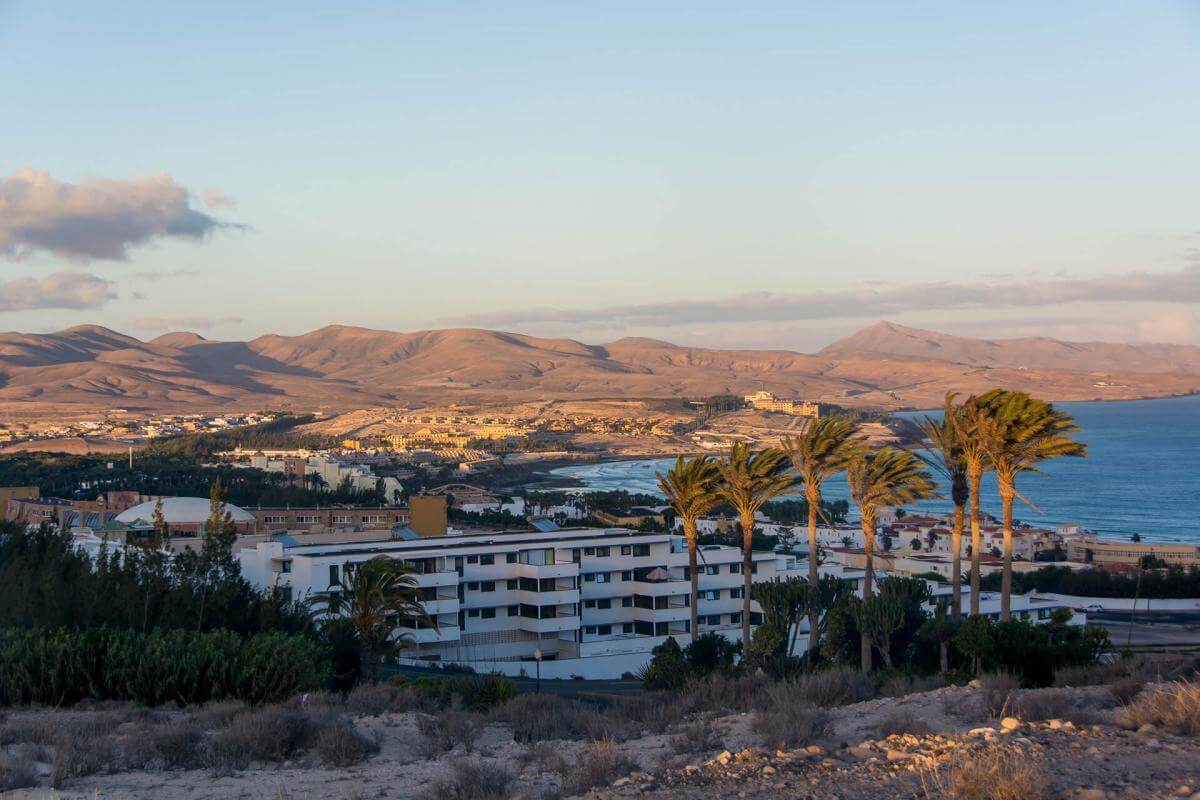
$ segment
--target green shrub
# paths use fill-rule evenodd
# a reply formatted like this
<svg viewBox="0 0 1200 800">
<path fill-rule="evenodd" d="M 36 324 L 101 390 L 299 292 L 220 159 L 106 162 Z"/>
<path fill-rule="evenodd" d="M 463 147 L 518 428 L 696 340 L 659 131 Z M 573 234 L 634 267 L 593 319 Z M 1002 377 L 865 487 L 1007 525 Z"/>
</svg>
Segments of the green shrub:
<svg viewBox="0 0 1200 800">
<path fill-rule="evenodd" d="M 463 708 L 469 711 L 486 712 L 516 697 L 516 690 L 512 682 L 505 676 L 498 674 L 487 675 L 468 676 L 455 679 L 451 685 L 451 690 L 461 696 Z"/>
</svg>

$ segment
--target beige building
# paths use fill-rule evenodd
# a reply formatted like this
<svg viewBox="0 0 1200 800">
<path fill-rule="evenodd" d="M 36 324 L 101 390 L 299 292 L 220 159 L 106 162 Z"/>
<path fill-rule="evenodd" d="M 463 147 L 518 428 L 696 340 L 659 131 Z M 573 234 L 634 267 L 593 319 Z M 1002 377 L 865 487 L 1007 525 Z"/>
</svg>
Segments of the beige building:
<svg viewBox="0 0 1200 800">
<path fill-rule="evenodd" d="M 1200 549 L 1197 545 L 1104 540 L 1086 537 L 1067 540 L 1068 559 L 1098 565 L 1138 565 L 1144 557 L 1149 556 L 1159 559 L 1172 566 L 1200 566 Z"/>
<path fill-rule="evenodd" d="M 750 407 L 759 410 L 816 418 L 819 416 L 819 404 L 815 403 L 778 398 L 768 391 L 760 391 L 755 393 L 744 396 L 744 400 Z"/>
</svg>

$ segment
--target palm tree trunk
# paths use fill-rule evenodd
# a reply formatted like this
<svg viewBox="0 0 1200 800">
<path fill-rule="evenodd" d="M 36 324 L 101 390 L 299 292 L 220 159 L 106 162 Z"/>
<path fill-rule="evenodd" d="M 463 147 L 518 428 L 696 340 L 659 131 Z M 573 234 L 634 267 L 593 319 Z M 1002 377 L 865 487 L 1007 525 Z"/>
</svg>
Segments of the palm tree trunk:
<svg viewBox="0 0 1200 800">
<path fill-rule="evenodd" d="M 688 549 L 690 582 L 691 628 L 692 641 L 695 641 L 698 635 L 698 585 L 697 562 L 697 531 L 696 520 L 685 518 L 683 522 L 684 534 Z"/>
<path fill-rule="evenodd" d="M 954 527 L 952 533 L 952 602 L 951 606 L 954 619 L 957 620 L 961 618 L 962 605 L 961 600 L 961 549 L 965 512 L 965 506 L 957 505 L 955 511 Z"/>
<path fill-rule="evenodd" d="M 982 548 L 982 517 L 980 497 L 980 491 L 982 475 L 974 473 L 970 476 L 971 530 L 971 561 L 970 584 L 970 615 L 980 615 L 980 552 Z"/>
<path fill-rule="evenodd" d="M 821 496 L 818 486 L 814 492 L 811 482 L 807 491 L 808 509 L 809 581 L 813 591 L 812 597 L 816 598 L 816 589 L 819 582 L 817 544 L 817 518 Z M 807 653 L 809 668 L 813 666 L 818 645 L 817 614 L 815 602 L 809 614 L 809 635 Z"/>
<path fill-rule="evenodd" d="M 1001 593 L 1001 621 L 1008 621 L 1011 617 L 1012 568 L 1013 542 L 1012 518 L 1014 498 L 1010 492 L 1002 489 L 1001 495 L 1003 514 L 1003 559 Z"/>
<path fill-rule="evenodd" d="M 752 536 L 754 524 L 754 513 L 744 513 L 740 516 L 743 529 L 743 579 L 744 577 L 742 629 L 743 655 L 748 654 L 751 642 L 750 620 L 752 577 Z"/>
<path fill-rule="evenodd" d="M 873 579 L 873 553 L 875 538 L 875 522 L 873 517 L 864 515 L 862 519 L 862 530 L 864 535 L 865 569 L 862 597 L 864 601 L 871 595 Z M 861 643 L 861 669 L 863 673 L 870 673 L 872 668 L 872 647 L 870 638 L 865 631 L 860 631 Z"/>
</svg>

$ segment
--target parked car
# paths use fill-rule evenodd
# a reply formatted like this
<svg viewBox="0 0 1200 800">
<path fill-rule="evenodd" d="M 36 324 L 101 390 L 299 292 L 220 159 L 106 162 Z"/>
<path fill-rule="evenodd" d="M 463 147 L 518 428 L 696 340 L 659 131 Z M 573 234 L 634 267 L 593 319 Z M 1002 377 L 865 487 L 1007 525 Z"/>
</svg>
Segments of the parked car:
<svg viewBox="0 0 1200 800">
<path fill-rule="evenodd" d="M 1086 606 L 1082 609 L 1084 612 L 1091 613 L 1101 613 L 1105 610 L 1103 606 L 1097 603 L 1093 603 Z"/>
</svg>

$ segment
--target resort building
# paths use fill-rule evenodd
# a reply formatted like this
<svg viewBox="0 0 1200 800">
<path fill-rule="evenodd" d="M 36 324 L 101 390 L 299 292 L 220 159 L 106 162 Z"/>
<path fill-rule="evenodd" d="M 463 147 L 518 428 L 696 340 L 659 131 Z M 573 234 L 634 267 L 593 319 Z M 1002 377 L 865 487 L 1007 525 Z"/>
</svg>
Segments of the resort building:
<svg viewBox="0 0 1200 800">
<path fill-rule="evenodd" d="M 243 576 L 259 587 L 286 586 L 296 598 L 326 593 L 350 565 L 378 557 L 402 559 L 414 566 L 427 612 L 437 619 L 437 626 L 408 631 L 418 644 L 403 655 L 418 661 L 456 662 L 517 674 L 538 651 L 546 662 L 562 662 L 557 671 L 592 678 L 616 677 L 645 665 L 652 649 L 670 636 L 683 637 L 690 633 L 691 602 L 698 602 L 700 633 L 715 631 L 731 639 L 739 639 L 743 607 L 742 551 L 728 546 L 704 546 L 700 552 L 699 597 L 691 598 L 686 548 L 681 537 L 666 533 L 644 533 L 621 529 L 564 529 L 541 532 L 492 532 L 444 538 L 363 543 L 304 544 L 281 537 L 239 551 Z M 802 566 L 793 555 L 757 551 L 753 557 L 753 581 L 765 581 L 804 576 Z M 761 622 L 757 605 L 752 605 L 751 625 Z M 846 579 L 861 580 L 861 573 L 845 572 Z"/>
<path fill-rule="evenodd" d="M 1164 562 L 1170 566 L 1200 566 L 1200 546 L 1185 544 L 1138 542 L 1100 539 L 1089 535 L 1076 538 L 1067 538 L 1067 559 L 1100 566 L 1111 565 L 1138 565 L 1148 556 Z"/>
<path fill-rule="evenodd" d="M 753 409 L 814 418 L 819 417 L 819 403 L 791 400 L 777 397 L 767 390 L 744 395 L 744 402 Z"/>
</svg>

